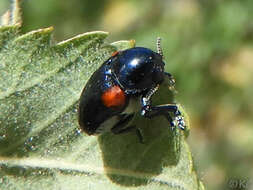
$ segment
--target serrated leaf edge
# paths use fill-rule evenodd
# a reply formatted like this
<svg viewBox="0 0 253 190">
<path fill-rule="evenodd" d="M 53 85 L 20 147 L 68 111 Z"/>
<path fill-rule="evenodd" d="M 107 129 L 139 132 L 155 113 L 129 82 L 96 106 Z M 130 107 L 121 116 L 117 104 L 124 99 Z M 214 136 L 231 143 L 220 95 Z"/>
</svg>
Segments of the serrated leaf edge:
<svg viewBox="0 0 253 190">
<path fill-rule="evenodd" d="M 104 31 L 91 31 L 93 32 L 88 32 L 81 34 L 78 35 L 66 40 L 60 42 L 55 45 L 57 46 L 61 46 L 74 41 L 77 40 L 81 40 L 79 39 L 85 38 L 90 35 L 104 35 L 104 39 L 105 38 L 107 37 L 109 33 Z"/>
</svg>

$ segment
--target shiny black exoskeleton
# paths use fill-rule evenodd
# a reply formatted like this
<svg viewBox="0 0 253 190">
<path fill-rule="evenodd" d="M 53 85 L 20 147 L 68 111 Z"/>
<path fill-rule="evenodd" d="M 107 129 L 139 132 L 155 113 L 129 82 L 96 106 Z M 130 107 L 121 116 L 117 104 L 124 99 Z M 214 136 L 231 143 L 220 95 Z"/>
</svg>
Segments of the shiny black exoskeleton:
<svg viewBox="0 0 253 190">
<path fill-rule="evenodd" d="M 79 111 L 79 123 L 81 127 L 87 134 L 92 135 L 101 133 L 109 130 L 115 134 L 123 133 L 133 129 L 136 129 L 138 135 L 140 138 L 140 133 L 136 127 L 130 124 L 134 114 L 140 114 L 145 117 L 151 118 L 162 114 L 169 122 L 172 127 L 176 126 L 182 129 L 185 129 L 185 124 L 180 112 L 176 104 L 170 104 L 154 106 L 151 105 L 151 99 L 153 94 L 158 90 L 159 86 L 167 76 L 172 86 L 174 84 L 174 80 L 170 74 L 164 72 L 164 65 L 162 53 L 160 46 L 160 40 L 158 40 L 158 53 L 146 48 L 138 47 L 116 52 L 106 61 L 101 66 L 98 70 L 94 72 L 84 88 L 80 98 Z"/>
</svg>

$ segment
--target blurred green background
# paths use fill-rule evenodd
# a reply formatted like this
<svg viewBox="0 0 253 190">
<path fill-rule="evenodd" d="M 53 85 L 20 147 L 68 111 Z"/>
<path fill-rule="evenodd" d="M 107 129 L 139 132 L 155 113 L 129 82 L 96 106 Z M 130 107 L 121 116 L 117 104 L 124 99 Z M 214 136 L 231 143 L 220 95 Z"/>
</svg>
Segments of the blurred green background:
<svg viewBox="0 0 253 190">
<path fill-rule="evenodd" d="M 189 115 L 192 129 L 188 141 L 191 147 L 198 174 L 208 189 L 253 189 L 253 103 L 252 99 L 253 93 L 253 0 L 151 0 L 147 1 L 133 0 L 74 0 L 68 1 L 46 0 L 24 0 L 22 4 L 23 12 L 23 25 L 22 29 L 24 33 L 36 29 L 51 26 L 55 28 L 54 37 L 55 41 L 60 41 L 88 31 L 101 30 L 111 32 L 107 42 L 122 40 L 135 39 L 137 46 L 148 47 L 155 50 L 157 36 L 162 37 L 162 45 L 165 57 L 167 71 L 174 75 L 178 92 L 177 99 L 185 108 Z M 10 6 L 10 0 L 0 0 L 0 14 L 4 13 Z"/>
</svg>

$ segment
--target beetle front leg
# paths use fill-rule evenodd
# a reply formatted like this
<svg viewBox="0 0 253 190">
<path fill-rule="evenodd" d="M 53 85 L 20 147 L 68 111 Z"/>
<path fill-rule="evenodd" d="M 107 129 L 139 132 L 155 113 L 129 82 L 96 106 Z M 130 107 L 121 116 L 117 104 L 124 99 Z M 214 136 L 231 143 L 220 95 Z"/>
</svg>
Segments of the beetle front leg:
<svg viewBox="0 0 253 190">
<path fill-rule="evenodd" d="M 181 129 L 184 130 L 186 127 L 183 117 L 176 104 L 166 104 L 162 105 L 154 106 L 151 105 L 151 98 L 153 94 L 157 91 L 158 87 L 158 86 L 149 91 L 146 95 L 141 98 L 142 109 L 141 110 L 141 115 L 145 117 L 150 118 L 157 116 L 163 115 L 170 123 L 170 124 L 172 127 L 173 128 L 177 126 Z M 173 117 L 170 116 L 171 112 L 173 115 Z"/>
<path fill-rule="evenodd" d="M 185 130 L 186 127 L 183 116 L 182 116 L 180 111 L 178 110 L 178 106 L 174 104 L 168 104 L 164 105 L 160 105 L 156 106 L 147 105 L 142 108 L 141 116 L 142 114 L 144 117 L 151 118 L 157 116 L 163 115 L 169 121 L 172 128 L 176 127 L 176 126 L 183 130 Z M 173 117 L 169 114 L 172 113 L 173 115 Z"/>
</svg>

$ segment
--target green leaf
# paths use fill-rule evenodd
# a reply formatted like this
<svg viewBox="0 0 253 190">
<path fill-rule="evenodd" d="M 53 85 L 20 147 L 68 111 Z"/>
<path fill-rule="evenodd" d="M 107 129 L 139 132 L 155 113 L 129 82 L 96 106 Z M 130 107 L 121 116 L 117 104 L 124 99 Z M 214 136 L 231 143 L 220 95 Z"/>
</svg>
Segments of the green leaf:
<svg viewBox="0 0 253 190">
<path fill-rule="evenodd" d="M 145 144 L 141 144 L 134 133 L 119 135 L 105 134 L 98 137 L 86 135 L 80 132 L 77 122 L 77 109 L 79 97 L 83 87 L 91 75 L 114 51 L 133 47 L 134 41 L 122 41 L 109 44 L 103 41 L 109 35 L 105 32 L 92 32 L 83 34 L 57 44 L 53 43 L 51 37 L 53 28 L 40 29 L 23 35 L 19 33 L 20 25 L 15 24 L 0 27 L 0 168 L 0 189 L 126 189 L 170 189 L 204 189 L 202 183 L 198 180 L 194 170 L 190 151 L 185 139 L 189 131 L 184 132 L 177 130 L 171 130 L 166 120 L 161 117 L 152 120 L 136 117 L 135 122 L 143 131 Z M 161 87 L 154 100 L 154 104 L 167 103 L 173 101 L 173 95 L 166 83 Z"/>
</svg>

